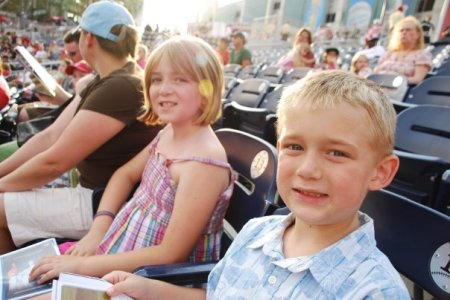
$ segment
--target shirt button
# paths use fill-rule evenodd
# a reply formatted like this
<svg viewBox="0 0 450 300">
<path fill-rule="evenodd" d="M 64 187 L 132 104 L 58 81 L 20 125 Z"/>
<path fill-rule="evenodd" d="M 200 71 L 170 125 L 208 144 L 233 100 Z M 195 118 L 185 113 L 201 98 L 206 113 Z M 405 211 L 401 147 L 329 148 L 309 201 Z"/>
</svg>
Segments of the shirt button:
<svg viewBox="0 0 450 300">
<path fill-rule="evenodd" d="M 270 276 L 269 276 L 268 280 L 269 284 L 274 285 L 277 281 L 277 280 L 276 276 L 272 275 Z"/>
</svg>

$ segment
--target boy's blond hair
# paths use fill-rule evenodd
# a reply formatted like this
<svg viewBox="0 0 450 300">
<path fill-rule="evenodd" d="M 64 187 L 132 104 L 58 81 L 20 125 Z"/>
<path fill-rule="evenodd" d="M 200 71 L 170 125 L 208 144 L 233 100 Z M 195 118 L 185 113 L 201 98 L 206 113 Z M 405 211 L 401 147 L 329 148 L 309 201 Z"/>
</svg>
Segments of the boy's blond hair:
<svg viewBox="0 0 450 300">
<path fill-rule="evenodd" d="M 392 154 L 394 145 L 396 121 L 396 113 L 390 101 L 377 84 L 348 72 L 338 71 L 323 71 L 310 74 L 284 90 L 277 111 L 278 122 L 277 123 L 277 131 L 278 137 L 285 122 L 286 112 L 297 107 L 305 107 L 312 110 L 323 109 L 332 109 L 337 105 L 341 103 L 346 103 L 356 107 L 362 108 L 366 113 L 366 118 L 367 122 L 364 124 L 355 124 L 355 126 L 364 126 L 367 130 L 367 134 L 370 140 L 370 144 L 375 151 L 382 157 Z"/>
<path fill-rule="evenodd" d="M 199 90 L 202 97 L 200 110 L 200 114 L 195 123 L 199 125 L 211 125 L 221 117 L 221 99 L 224 82 L 221 65 L 213 48 L 204 41 L 198 38 L 189 36 L 179 36 L 171 38 L 152 51 L 145 69 L 144 88 L 144 94 L 145 98 L 144 105 L 144 113 L 138 118 L 147 124 L 152 125 L 161 123 L 158 117 L 153 111 L 149 94 L 149 89 L 151 85 L 151 78 L 153 70 L 161 61 L 163 57 L 167 57 L 174 71 L 187 74 L 195 81 L 199 83 Z"/>
</svg>

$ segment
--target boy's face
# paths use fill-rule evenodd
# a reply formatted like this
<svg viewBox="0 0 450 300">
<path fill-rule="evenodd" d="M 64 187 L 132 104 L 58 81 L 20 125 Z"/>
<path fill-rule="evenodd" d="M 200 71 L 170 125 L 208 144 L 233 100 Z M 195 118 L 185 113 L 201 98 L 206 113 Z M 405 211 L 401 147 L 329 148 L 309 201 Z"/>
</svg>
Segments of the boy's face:
<svg viewBox="0 0 450 300">
<path fill-rule="evenodd" d="M 346 223 L 356 218 L 356 214 L 368 189 L 377 189 L 374 179 L 378 175 L 377 167 L 379 159 L 370 145 L 367 130 L 367 119 L 362 109 L 343 103 L 332 109 L 326 110 L 322 109 L 313 111 L 305 108 L 295 108 L 287 110 L 278 143 L 279 157 L 277 179 L 277 184 L 280 195 L 297 219 L 310 225 L 333 226 Z"/>
</svg>

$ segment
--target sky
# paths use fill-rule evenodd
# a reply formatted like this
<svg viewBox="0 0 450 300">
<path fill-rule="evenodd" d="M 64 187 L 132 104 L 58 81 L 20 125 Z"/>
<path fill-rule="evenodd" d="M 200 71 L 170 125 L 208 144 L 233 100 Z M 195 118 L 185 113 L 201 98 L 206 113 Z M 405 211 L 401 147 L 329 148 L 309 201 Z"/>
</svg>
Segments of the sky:
<svg viewBox="0 0 450 300">
<path fill-rule="evenodd" d="M 187 23 L 197 21 L 208 3 L 212 3 L 212 0 L 144 0 L 143 16 L 141 23 L 142 27 L 145 27 L 148 23 L 154 29 L 158 23 L 160 30 L 167 28 L 171 30 L 178 29 L 182 33 L 186 33 Z"/>
</svg>

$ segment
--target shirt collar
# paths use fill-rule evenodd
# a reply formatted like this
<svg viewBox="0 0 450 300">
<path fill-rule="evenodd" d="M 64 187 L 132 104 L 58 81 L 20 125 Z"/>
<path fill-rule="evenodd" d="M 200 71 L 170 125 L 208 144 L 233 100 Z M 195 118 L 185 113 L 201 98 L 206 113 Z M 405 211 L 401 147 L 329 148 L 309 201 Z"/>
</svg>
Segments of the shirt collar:
<svg viewBox="0 0 450 300">
<path fill-rule="evenodd" d="M 285 230 L 294 221 L 294 217 L 291 213 L 285 218 L 272 230 L 268 233 L 263 235 L 252 242 L 247 247 L 252 249 L 261 248 L 264 255 L 271 257 L 273 263 L 294 273 L 298 273 L 309 270 L 320 286 L 332 293 L 336 292 L 342 284 L 354 271 L 360 264 L 364 260 L 375 250 L 376 246 L 374 234 L 373 220 L 365 214 L 359 212 L 360 227 L 340 240 L 317 253 L 311 256 L 298 257 L 285 259 L 283 253 L 283 243 L 282 238 Z"/>
</svg>

